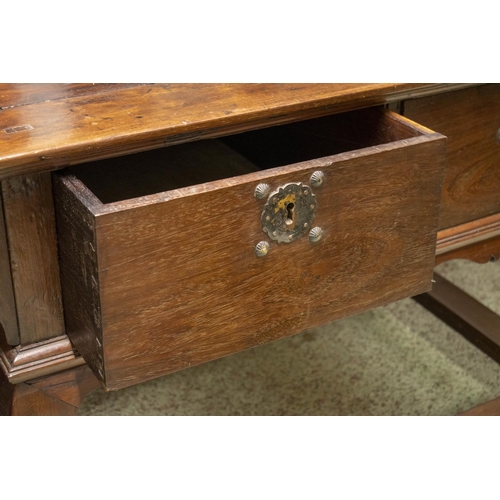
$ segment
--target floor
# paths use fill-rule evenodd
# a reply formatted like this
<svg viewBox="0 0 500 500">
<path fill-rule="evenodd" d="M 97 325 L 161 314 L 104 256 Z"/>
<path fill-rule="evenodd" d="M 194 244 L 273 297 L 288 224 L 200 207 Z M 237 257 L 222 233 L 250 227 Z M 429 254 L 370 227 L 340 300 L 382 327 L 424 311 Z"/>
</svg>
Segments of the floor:
<svg viewBox="0 0 500 500">
<path fill-rule="evenodd" d="M 500 366 L 489 358 L 411 299 L 406 299 L 389 306 L 306 331 L 298 335 L 119 391 L 107 393 L 100 389 L 87 396 L 79 410 L 79 415 L 453 415 L 500 395 Z M 500 314 L 500 263 L 480 265 L 467 261 L 452 261 L 438 266 L 438 272 Z"/>
</svg>

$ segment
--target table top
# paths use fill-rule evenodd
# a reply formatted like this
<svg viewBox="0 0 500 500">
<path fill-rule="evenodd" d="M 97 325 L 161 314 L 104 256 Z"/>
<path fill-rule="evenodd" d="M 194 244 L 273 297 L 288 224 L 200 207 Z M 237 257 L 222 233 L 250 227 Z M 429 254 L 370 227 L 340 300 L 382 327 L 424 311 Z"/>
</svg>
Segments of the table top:
<svg viewBox="0 0 500 500">
<path fill-rule="evenodd" d="M 462 88 L 468 84 L 201 84 L 0 84 L 0 179 L 18 175 L 52 170 L 66 166 L 176 144 L 314 117 Z"/>
</svg>

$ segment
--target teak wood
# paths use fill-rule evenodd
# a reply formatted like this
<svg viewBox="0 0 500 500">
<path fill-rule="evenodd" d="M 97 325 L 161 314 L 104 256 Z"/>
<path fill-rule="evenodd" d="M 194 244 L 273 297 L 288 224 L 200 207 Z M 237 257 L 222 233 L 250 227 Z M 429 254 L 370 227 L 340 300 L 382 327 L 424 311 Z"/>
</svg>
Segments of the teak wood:
<svg viewBox="0 0 500 500">
<path fill-rule="evenodd" d="M 55 189 L 67 333 L 105 388 L 117 389 L 255 346 L 324 323 L 427 290 L 431 281 L 444 155 L 444 137 L 384 110 L 367 110 L 345 118 L 345 123 L 365 124 L 368 137 L 360 149 L 193 186 L 179 187 L 160 193 L 103 204 L 80 179 L 69 173 L 56 176 Z M 318 209 L 314 223 L 324 230 L 324 238 L 314 245 L 305 237 L 290 244 L 271 243 L 270 254 L 261 260 L 255 256 L 254 246 L 265 237 L 259 220 L 264 202 L 252 196 L 258 183 L 267 182 L 276 188 L 291 182 L 309 183 L 310 174 L 319 169 L 325 173 L 325 184 L 316 190 Z M 303 141 L 309 145 L 312 130 L 319 144 L 308 155 L 321 150 L 321 144 L 336 142 L 328 133 L 332 120 L 343 120 L 338 117 L 288 127 L 283 149 L 272 152 L 275 159 L 288 158 L 290 144 L 297 144 L 300 129 L 305 130 Z M 209 157 L 210 142 L 193 144 L 187 149 L 204 148 L 200 160 Z M 167 147 L 162 165 L 169 165 L 176 149 Z M 216 157 L 221 164 L 238 161 L 240 156 Z M 345 147 L 356 148 L 360 137 Z M 303 148 L 297 146 L 297 154 L 302 160 Z M 198 166 L 201 173 L 207 170 L 203 164 Z M 266 145 L 261 136 L 258 145 Z M 246 136 L 252 144 L 254 135 Z"/>
</svg>

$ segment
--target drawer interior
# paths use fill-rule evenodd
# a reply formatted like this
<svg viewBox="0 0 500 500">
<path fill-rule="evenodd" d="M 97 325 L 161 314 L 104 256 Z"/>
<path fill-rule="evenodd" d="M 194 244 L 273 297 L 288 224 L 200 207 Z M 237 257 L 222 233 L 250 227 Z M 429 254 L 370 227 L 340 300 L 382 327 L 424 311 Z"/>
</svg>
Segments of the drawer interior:
<svg viewBox="0 0 500 500">
<path fill-rule="evenodd" d="M 212 139 L 199 141 L 71 167 L 70 171 L 88 187 L 102 203 L 106 204 L 246 174 L 257 171 L 380 145 L 423 135 L 421 130 L 397 119 L 397 115 L 387 112 L 382 108 L 371 108 L 242 133 L 216 140 Z"/>
</svg>

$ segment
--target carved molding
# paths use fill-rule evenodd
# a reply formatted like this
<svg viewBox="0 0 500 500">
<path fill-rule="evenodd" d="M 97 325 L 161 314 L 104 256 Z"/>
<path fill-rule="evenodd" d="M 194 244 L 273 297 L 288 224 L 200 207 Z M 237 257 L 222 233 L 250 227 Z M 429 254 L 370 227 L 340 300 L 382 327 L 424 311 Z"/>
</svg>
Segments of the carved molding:
<svg viewBox="0 0 500 500">
<path fill-rule="evenodd" d="M 436 255 L 441 255 L 457 249 L 487 240 L 500 236 L 500 214 L 496 214 L 479 219 L 457 226 L 439 231 L 437 238 L 437 242 Z"/>
<path fill-rule="evenodd" d="M 16 384 L 85 364 L 85 361 L 73 347 L 66 335 L 60 336 L 38 343 L 21 346 L 11 347 L 6 343 L 3 329 L 0 328 L 0 367 L 11 384 Z"/>
<path fill-rule="evenodd" d="M 436 259 L 435 263 L 437 265 L 448 260 L 457 259 L 467 259 L 479 263 L 486 263 L 490 261 L 497 261 L 500 257 L 500 214 L 495 214 L 490 216 L 479 219 L 457 226 L 439 231 L 437 236 Z"/>
</svg>

